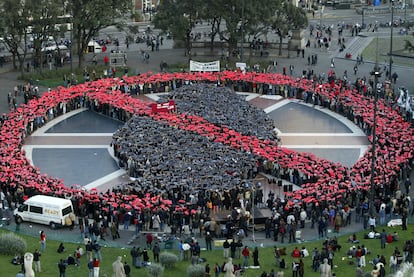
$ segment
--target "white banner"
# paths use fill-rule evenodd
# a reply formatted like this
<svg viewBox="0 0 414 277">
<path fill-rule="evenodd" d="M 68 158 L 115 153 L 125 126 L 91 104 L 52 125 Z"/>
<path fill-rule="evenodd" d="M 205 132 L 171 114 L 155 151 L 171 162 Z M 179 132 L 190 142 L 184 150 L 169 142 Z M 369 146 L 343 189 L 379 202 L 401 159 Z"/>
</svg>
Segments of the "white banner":
<svg viewBox="0 0 414 277">
<path fill-rule="evenodd" d="M 195 72 L 216 72 L 220 71 L 220 62 L 219 60 L 211 62 L 203 63 L 190 60 L 190 71 Z"/>
</svg>

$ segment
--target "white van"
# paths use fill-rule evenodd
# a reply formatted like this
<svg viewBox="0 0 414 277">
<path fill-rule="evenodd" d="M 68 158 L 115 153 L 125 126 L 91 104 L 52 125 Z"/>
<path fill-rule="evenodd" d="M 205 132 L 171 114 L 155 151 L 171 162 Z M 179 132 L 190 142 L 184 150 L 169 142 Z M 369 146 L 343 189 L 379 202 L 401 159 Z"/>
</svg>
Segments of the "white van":
<svg viewBox="0 0 414 277">
<path fill-rule="evenodd" d="M 101 53 L 103 52 L 102 48 L 103 47 L 96 42 L 97 41 L 89 41 L 88 46 L 86 50 L 86 53 L 93 53 L 98 54 L 96 53 Z"/>
<path fill-rule="evenodd" d="M 74 212 L 71 200 L 67 199 L 41 195 L 37 195 L 32 197 L 25 201 L 22 205 L 15 209 L 14 213 L 16 221 L 20 223 L 24 221 L 31 222 L 48 225 L 53 229 L 58 228 L 56 227 L 71 226 L 74 222 Z"/>
</svg>

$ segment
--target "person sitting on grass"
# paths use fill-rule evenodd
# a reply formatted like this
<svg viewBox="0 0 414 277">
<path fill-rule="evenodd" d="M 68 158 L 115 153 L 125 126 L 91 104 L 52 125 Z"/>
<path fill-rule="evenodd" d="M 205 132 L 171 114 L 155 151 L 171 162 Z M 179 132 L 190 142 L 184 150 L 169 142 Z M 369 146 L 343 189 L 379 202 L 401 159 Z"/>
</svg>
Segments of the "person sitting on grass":
<svg viewBox="0 0 414 277">
<path fill-rule="evenodd" d="M 66 250 L 64 245 L 62 244 L 64 243 L 60 243 L 58 248 L 57 251 L 58 253 L 62 253 L 66 251 L 64 250 Z"/>
<path fill-rule="evenodd" d="M 69 255 L 66 261 L 66 264 L 69 265 L 75 265 L 76 263 L 75 258 L 71 255 Z"/>
<path fill-rule="evenodd" d="M 359 239 L 358 241 L 357 237 L 355 233 L 353 234 L 348 238 L 347 242 L 355 244 L 359 243 Z"/>
</svg>

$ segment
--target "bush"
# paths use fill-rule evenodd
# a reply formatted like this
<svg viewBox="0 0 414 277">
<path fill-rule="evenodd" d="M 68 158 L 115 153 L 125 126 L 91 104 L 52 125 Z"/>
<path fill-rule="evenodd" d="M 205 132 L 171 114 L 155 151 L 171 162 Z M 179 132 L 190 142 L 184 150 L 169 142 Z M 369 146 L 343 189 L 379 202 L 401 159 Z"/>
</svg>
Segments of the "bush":
<svg viewBox="0 0 414 277">
<path fill-rule="evenodd" d="M 5 255 L 14 255 L 18 254 L 22 255 L 26 252 L 27 246 L 26 241 L 22 238 L 12 233 L 4 233 L 0 234 L 0 254 Z"/>
<path fill-rule="evenodd" d="M 147 276 L 150 277 L 161 277 L 163 276 L 164 268 L 161 264 L 153 263 L 147 267 Z"/>
<path fill-rule="evenodd" d="M 190 265 L 187 269 L 187 276 L 190 277 L 204 277 L 205 275 L 205 270 L 203 266 L 199 265 Z"/>
<path fill-rule="evenodd" d="M 160 263 L 163 267 L 168 268 L 172 268 L 178 260 L 178 256 L 172 253 L 167 252 L 163 252 L 162 254 L 161 252 L 159 259 L 160 259 Z"/>
</svg>

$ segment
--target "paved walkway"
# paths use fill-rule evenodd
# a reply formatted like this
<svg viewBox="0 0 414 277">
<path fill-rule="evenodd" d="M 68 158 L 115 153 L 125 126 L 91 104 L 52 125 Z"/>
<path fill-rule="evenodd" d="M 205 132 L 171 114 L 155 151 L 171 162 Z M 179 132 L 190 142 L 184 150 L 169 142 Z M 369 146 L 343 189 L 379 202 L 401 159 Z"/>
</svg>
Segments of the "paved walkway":
<svg viewBox="0 0 414 277">
<path fill-rule="evenodd" d="M 374 38 L 375 37 L 365 36 L 361 34 L 360 35 L 355 37 L 351 40 L 348 42 L 348 46 L 347 47 L 344 51 L 340 52 L 338 51 L 337 57 L 340 58 L 344 59 L 346 58 L 346 54 L 349 53 L 351 54 L 351 58 L 352 60 L 356 60 L 357 56 L 361 54 L 364 49 L 369 45 Z"/>
</svg>

